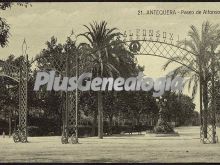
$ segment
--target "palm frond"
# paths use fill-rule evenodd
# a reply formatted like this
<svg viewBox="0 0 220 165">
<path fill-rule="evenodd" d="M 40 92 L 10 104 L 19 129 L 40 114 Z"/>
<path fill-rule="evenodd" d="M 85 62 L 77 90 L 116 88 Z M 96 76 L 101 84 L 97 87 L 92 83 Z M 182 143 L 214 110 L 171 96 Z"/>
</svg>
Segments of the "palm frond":
<svg viewBox="0 0 220 165">
<path fill-rule="evenodd" d="M 197 48 L 198 49 L 199 49 L 201 44 L 200 43 L 201 40 L 200 37 L 199 33 L 196 27 L 192 25 L 190 28 L 192 29 L 188 32 L 188 34 Z"/>
<path fill-rule="evenodd" d="M 166 70 L 169 65 L 174 62 L 180 60 L 180 57 L 178 56 L 177 56 L 170 58 L 162 67 L 163 70 Z"/>
<path fill-rule="evenodd" d="M 110 71 L 114 72 L 119 75 L 120 75 L 119 70 L 118 72 L 118 68 L 117 70 L 116 67 L 109 63 L 106 64 L 106 65 L 109 69 Z"/>
<path fill-rule="evenodd" d="M 83 36 L 92 44 L 93 43 L 93 39 L 90 38 L 89 35 L 90 37 L 89 33 L 83 33 L 85 34 L 81 34 L 78 36 Z"/>
<path fill-rule="evenodd" d="M 118 30 L 117 28 L 113 28 L 109 30 L 108 31 L 106 34 L 107 35 L 111 34 L 113 31 Z"/>
</svg>

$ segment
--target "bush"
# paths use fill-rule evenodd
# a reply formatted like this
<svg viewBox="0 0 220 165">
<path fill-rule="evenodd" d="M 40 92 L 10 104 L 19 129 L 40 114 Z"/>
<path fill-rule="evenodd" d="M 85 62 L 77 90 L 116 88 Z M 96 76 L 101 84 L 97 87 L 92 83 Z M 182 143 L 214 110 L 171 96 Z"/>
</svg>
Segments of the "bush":
<svg viewBox="0 0 220 165">
<path fill-rule="evenodd" d="M 31 135 L 29 136 L 49 136 L 47 135 L 51 136 L 53 135 L 60 136 L 61 134 L 61 127 L 58 122 L 52 119 L 42 118 L 29 117 L 29 121 L 28 125 L 32 125 L 30 126 L 29 126 L 32 132 L 30 132 Z"/>
<path fill-rule="evenodd" d="M 27 127 L 28 135 L 29 136 L 41 136 L 43 134 L 39 127 L 35 126 L 29 126 Z"/>
<path fill-rule="evenodd" d="M 78 136 L 81 137 L 86 137 L 91 136 L 92 131 L 92 127 L 90 126 L 79 125 L 78 128 Z"/>
<path fill-rule="evenodd" d="M 8 126 L 8 122 L 4 120 L 0 119 L 0 127 L 1 125 L 0 130 L 0 134 L 1 136 L 4 130 L 5 134 L 8 134 L 9 130 Z"/>
</svg>

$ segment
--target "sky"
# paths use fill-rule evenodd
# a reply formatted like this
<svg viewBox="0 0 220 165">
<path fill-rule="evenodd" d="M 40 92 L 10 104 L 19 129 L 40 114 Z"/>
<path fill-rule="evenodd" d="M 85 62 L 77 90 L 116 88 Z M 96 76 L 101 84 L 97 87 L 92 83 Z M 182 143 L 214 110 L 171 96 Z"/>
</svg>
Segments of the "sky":
<svg viewBox="0 0 220 165">
<path fill-rule="evenodd" d="M 220 18 L 218 14 L 203 15 L 205 14 L 197 15 L 189 15 L 191 14 L 184 15 L 180 14 L 174 15 L 137 15 L 139 9 L 143 11 L 160 9 L 163 10 L 174 10 L 182 11 L 180 10 L 188 11 L 192 10 L 196 12 L 198 10 L 219 10 L 220 3 L 203 3 L 199 2 L 189 3 L 184 2 L 178 3 L 170 2 L 165 3 L 157 2 L 145 3 L 125 2 L 121 3 L 111 2 L 73 2 L 64 3 L 60 2 L 54 3 L 32 3 L 32 7 L 25 8 L 25 7 L 14 6 L 10 9 L 0 12 L 0 17 L 5 18 L 11 27 L 10 32 L 11 34 L 8 46 L 4 48 L 0 48 L 0 58 L 5 59 L 8 55 L 13 54 L 16 56 L 20 56 L 22 52 L 22 43 L 25 37 L 28 47 L 27 52 L 30 58 L 36 56 L 42 49 L 46 47 L 45 44 L 52 36 L 56 37 L 60 43 L 64 43 L 67 36 L 69 36 L 72 30 L 77 34 L 87 31 L 82 25 L 87 25 L 93 21 L 100 21 L 104 20 L 108 22 L 109 28 L 113 27 L 117 27 L 120 31 L 140 29 L 151 29 L 163 31 L 174 34 L 175 37 L 178 36 L 183 39 L 186 37 L 191 25 L 201 27 L 202 23 L 208 20 L 212 23 L 220 23 Z M 151 56 L 140 56 L 137 57 L 139 65 L 145 65 L 145 74 L 153 78 L 164 76 L 164 75 L 179 65 L 173 65 L 165 71 L 160 69 L 167 60 Z M 199 98 L 197 94 L 195 100 L 196 110 L 199 110 Z M 189 95 L 189 91 L 185 89 L 183 93 Z"/>
</svg>

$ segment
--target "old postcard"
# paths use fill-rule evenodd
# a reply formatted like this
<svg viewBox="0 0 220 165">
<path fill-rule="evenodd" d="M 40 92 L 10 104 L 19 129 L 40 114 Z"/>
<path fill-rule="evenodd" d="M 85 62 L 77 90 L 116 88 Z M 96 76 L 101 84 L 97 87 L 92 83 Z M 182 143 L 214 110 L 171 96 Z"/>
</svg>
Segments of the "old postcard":
<svg viewBox="0 0 220 165">
<path fill-rule="evenodd" d="M 220 2 L 214 2 L 87 2 L 0 2 L 0 163 L 165 163 L 220 162 L 218 138 L 220 134 L 220 11 Z"/>
</svg>

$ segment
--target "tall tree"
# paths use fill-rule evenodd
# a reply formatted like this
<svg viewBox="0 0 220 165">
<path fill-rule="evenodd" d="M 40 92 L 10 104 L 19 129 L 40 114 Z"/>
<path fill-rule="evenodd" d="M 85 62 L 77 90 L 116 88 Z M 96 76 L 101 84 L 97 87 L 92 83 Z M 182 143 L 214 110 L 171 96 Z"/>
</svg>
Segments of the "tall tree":
<svg viewBox="0 0 220 165">
<path fill-rule="evenodd" d="M 108 75 L 113 76 L 114 73 L 119 73 L 117 69 L 115 67 L 113 61 L 117 61 L 118 57 L 113 54 L 109 53 L 109 47 L 105 47 L 105 46 L 110 45 L 114 38 L 120 35 L 120 33 L 118 32 L 114 32 L 118 29 L 114 28 L 108 29 L 107 26 L 107 22 L 103 21 L 99 23 L 95 22 L 94 22 L 88 26 L 84 25 L 87 29 L 88 31 L 82 34 L 81 35 L 85 37 L 89 42 L 91 49 L 91 53 L 87 54 L 92 61 L 88 67 L 92 72 L 94 76 L 98 76 L 101 77 L 106 76 Z M 97 94 L 98 100 L 98 137 L 102 139 L 103 137 L 103 109 L 102 92 L 98 90 Z"/>
</svg>

